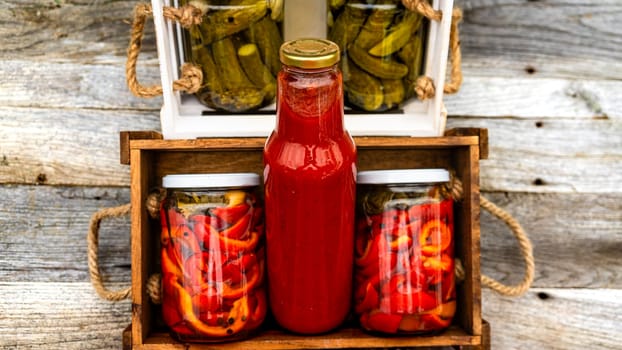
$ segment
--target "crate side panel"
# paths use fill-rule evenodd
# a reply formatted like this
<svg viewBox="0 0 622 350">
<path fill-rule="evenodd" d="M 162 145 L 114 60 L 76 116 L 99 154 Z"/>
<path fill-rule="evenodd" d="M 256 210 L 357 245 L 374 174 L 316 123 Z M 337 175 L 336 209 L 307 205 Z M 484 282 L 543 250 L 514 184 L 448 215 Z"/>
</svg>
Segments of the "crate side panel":
<svg viewBox="0 0 622 350">
<path fill-rule="evenodd" d="M 481 293 L 480 270 L 480 235 L 479 212 L 479 155 L 477 146 L 470 146 L 457 149 L 453 154 L 453 169 L 463 186 L 463 199 L 455 204 L 455 229 L 456 257 L 462 261 L 465 272 L 465 279 L 457 289 L 457 296 L 459 300 L 457 313 L 460 325 L 470 334 L 481 335 Z"/>
<path fill-rule="evenodd" d="M 145 288 L 149 263 L 153 259 L 149 246 L 149 226 L 147 214 L 143 204 L 147 196 L 150 180 L 152 157 L 144 151 L 131 149 L 130 153 L 131 203 L 131 246 L 132 268 L 132 321 L 134 325 L 132 329 L 132 337 L 134 344 L 141 344 L 148 334 L 150 330 L 151 314 Z"/>
</svg>

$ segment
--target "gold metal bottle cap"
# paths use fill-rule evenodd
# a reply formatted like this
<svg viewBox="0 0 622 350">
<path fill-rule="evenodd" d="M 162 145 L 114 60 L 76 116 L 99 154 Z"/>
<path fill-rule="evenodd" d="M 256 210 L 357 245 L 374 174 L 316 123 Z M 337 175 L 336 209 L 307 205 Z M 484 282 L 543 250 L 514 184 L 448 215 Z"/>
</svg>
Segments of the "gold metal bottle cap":
<svg viewBox="0 0 622 350">
<path fill-rule="evenodd" d="M 300 68 L 309 69 L 314 69 L 330 67 L 338 62 L 340 58 L 340 51 L 338 45 L 331 41 L 320 39 L 308 39 L 298 39 L 286 42 L 280 47 L 280 60 L 283 64 Z"/>
</svg>

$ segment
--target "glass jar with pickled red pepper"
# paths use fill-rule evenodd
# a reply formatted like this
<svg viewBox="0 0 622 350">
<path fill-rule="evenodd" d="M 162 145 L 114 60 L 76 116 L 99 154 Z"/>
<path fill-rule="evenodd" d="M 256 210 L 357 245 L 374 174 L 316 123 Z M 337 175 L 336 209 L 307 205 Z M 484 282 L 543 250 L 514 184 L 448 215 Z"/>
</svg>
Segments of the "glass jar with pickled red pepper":
<svg viewBox="0 0 622 350">
<path fill-rule="evenodd" d="M 283 0 L 180 0 L 180 5 L 191 5 L 201 10 L 203 14 L 201 23 L 184 30 L 184 44 L 186 60 L 200 66 L 203 72 L 203 82 L 199 91 L 195 94 L 200 102 L 216 110 L 231 112 L 244 112 L 258 109 L 273 102 L 276 94 L 276 76 L 280 68 L 278 50 L 282 43 L 282 36 L 279 23 L 282 19 Z"/>
<path fill-rule="evenodd" d="M 424 52 L 424 39 L 426 34 L 427 20 L 419 13 L 406 9 L 400 0 L 380 0 L 376 1 L 356 0 L 327 0 L 329 8 L 328 38 L 338 44 L 342 52 L 343 58 L 340 64 L 343 75 L 345 102 L 350 107 L 366 111 L 384 111 L 400 107 L 414 96 L 413 84 L 422 72 Z"/>
<path fill-rule="evenodd" d="M 447 328 L 452 321 L 456 307 L 454 268 L 453 203 L 448 186 L 449 174 L 445 169 L 410 169 L 402 170 L 360 171 L 357 180 L 357 218 L 355 248 L 355 291 L 354 296 L 355 312 L 363 328 L 368 331 L 390 334 L 413 334 L 434 332 Z"/>
<path fill-rule="evenodd" d="M 167 195 L 161 206 L 161 229 L 162 303 L 163 318 L 175 337 L 182 341 L 202 342 L 236 340 L 247 336 L 261 325 L 267 312 L 266 293 L 264 287 L 265 263 L 263 212 L 257 189 L 259 178 L 258 174 L 242 173 L 226 174 L 190 174 L 165 176 L 162 182 L 167 191 Z"/>
</svg>

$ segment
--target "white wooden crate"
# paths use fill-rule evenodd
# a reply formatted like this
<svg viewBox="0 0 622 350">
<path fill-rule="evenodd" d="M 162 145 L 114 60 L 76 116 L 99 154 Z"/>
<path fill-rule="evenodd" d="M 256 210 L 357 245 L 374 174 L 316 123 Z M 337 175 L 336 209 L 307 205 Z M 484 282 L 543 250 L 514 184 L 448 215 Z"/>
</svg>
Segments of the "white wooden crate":
<svg viewBox="0 0 622 350">
<path fill-rule="evenodd" d="M 275 104 L 262 108 L 257 112 L 246 114 L 231 114 L 215 111 L 200 103 L 194 96 L 173 91 L 172 82 L 179 78 L 179 68 L 185 61 L 181 47 L 181 37 L 178 25 L 164 18 L 162 10 L 163 6 L 177 6 L 177 0 L 152 0 L 152 2 L 163 91 L 163 106 L 161 110 L 161 123 L 163 138 L 168 139 L 188 139 L 204 137 L 243 137 L 268 136 L 275 126 Z M 440 22 L 431 21 L 428 33 L 424 73 L 432 79 L 436 88 L 436 95 L 431 99 L 424 101 L 413 98 L 405 102 L 399 112 L 392 111 L 388 113 L 357 113 L 346 108 L 345 122 L 347 128 L 353 136 L 440 136 L 444 133 L 447 113 L 443 105 L 443 91 L 447 62 L 449 38 L 453 0 L 433 0 L 433 8 L 442 11 L 444 15 Z M 317 35 L 317 28 L 326 28 L 326 0 L 283 0 L 285 4 L 285 27 L 297 18 L 306 18 L 305 24 L 316 29 L 309 35 L 298 33 L 284 33 L 285 41 L 304 36 Z M 318 15 L 312 17 L 316 24 L 308 21 L 310 12 Z M 315 8 L 309 12 L 308 6 Z M 318 11 L 318 7 L 325 9 Z"/>
</svg>

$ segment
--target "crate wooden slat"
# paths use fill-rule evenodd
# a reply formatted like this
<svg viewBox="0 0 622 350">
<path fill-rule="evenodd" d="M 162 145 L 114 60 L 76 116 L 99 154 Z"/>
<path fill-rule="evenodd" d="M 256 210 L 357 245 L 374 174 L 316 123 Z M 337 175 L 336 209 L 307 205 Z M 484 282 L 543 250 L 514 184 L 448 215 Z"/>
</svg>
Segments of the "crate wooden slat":
<svg viewBox="0 0 622 350">
<path fill-rule="evenodd" d="M 211 349 L 215 350 L 278 349 L 286 349 L 339 348 L 363 348 L 412 347 L 451 346 L 476 347 L 483 343 L 487 335 L 475 336 L 466 334 L 463 330 L 456 326 L 452 326 L 444 332 L 442 337 L 436 336 L 406 337 L 379 337 L 370 335 L 355 328 L 346 328 L 329 334 L 317 336 L 304 336 L 289 334 L 276 330 L 263 331 L 256 336 L 246 340 L 236 342 L 203 344 L 188 344 L 176 342 L 168 333 L 154 333 L 145 341 L 141 348 L 153 350 L 176 349 L 183 349 L 204 350 Z M 131 324 L 123 333 L 124 348 L 131 349 Z"/>
<path fill-rule="evenodd" d="M 434 336 L 418 337 L 376 337 L 368 335 L 355 328 L 346 328 L 322 336 L 306 337 L 292 335 L 272 330 L 266 330 L 251 340 L 220 345 L 209 344 L 209 348 L 267 348 L 324 348 L 450 346 L 481 348 L 484 341 L 481 314 L 479 192 L 479 161 L 482 155 L 487 155 L 487 135 L 484 129 L 461 129 L 448 131 L 448 136 L 419 138 L 401 137 L 354 137 L 358 152 L 358 170 L 404 168 L 448 168 L 463 182 L 465 198 L 455 204 L 455 254 L 462 262 L 465 269 L 465 279 L 457 288 L 458 309 L 453 324 L 447 331 Z M 191 173 L 242 172 L 263 173 L 262 154 L 265 138 L 219 138 L 184 140 L 163 140 L 159 134 L 151 132 L 123 132 L 121 136 L 121 161 L 130 163 L 131 190 L 132 288 L 133 293 L 131 339 L 131 349 L 188 349 L 155 327 L 156 307 L 148 300 L 145 284 L 150 274 L 160 272 L 156 257 L 158 222 L 149 219 L 144 204 L 150 190 L 160 185 L 162 176 L 169 174 Z M 192 345 L 189 349 L 203 349 L 207 346 Z"/>
</svg>

